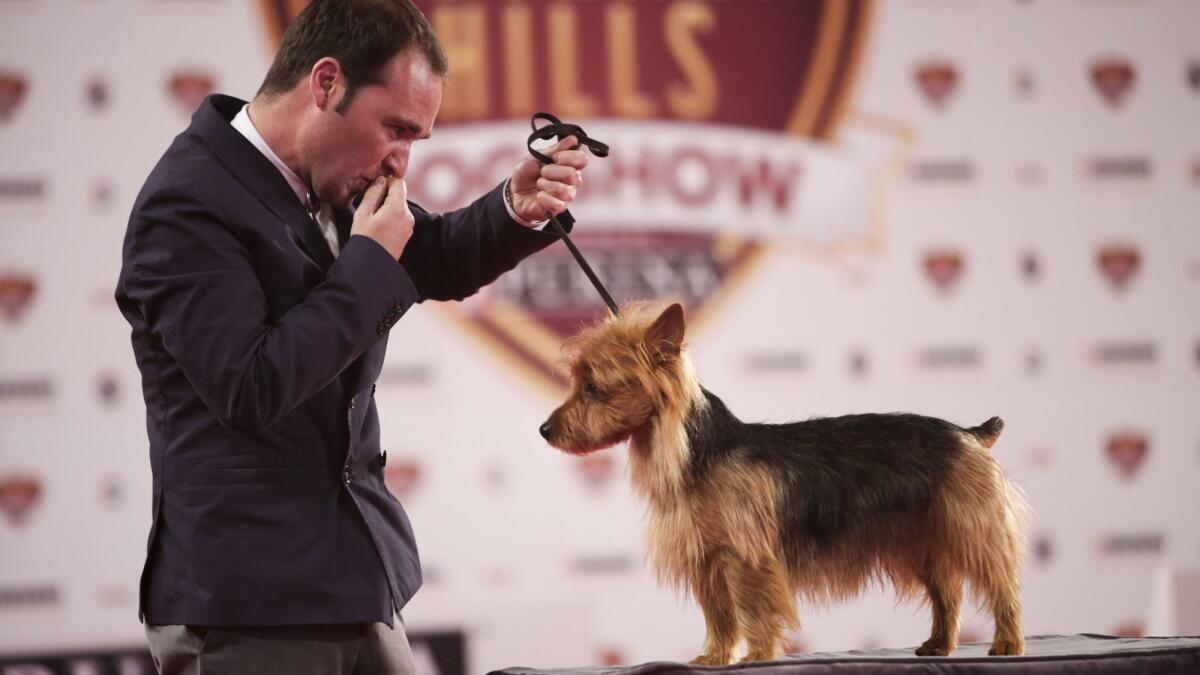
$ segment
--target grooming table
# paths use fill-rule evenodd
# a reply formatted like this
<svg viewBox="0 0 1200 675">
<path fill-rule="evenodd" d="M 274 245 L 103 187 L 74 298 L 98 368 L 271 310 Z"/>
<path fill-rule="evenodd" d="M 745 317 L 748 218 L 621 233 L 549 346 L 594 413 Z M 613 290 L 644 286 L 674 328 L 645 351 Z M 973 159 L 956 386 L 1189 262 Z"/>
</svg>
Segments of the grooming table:
<svg viewBox="0 0 1200 675">
<path fill-rule="evenodd" d="M 861 675 L 880 673 L 912 675 L 1020 675 L 1062 673 L 1077 675 L 1200 675 L 1200 637 L 1163 637 L 1125 638 L 1088 634 L 1060 636 L 1032 636 L 1026 638 L 1026 653 L 1019 657 L 988 657 L 989 642 L 960 644 L 951 657 L 915 657 L 914 648 L 858 650 L 835 653 L 815 653 L 792 655 L 776 661 L 718 667 L 659 662 L 623 667 L 598 667 L 542 670 L 525 668 L 510 668 L 494 671 L 493 675 L 556 675 L 570 673 L 586 673 L 590 675 L 613 675 L 738 672 L 759 675 Z"/>
</svg>

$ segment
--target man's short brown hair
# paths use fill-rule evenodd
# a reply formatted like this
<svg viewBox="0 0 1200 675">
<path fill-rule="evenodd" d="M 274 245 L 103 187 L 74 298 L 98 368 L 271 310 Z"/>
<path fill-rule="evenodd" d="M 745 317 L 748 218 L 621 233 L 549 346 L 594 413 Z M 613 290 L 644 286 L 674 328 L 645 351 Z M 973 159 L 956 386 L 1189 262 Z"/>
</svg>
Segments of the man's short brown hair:
<svg viewBox="0 0 1200 675">
<path fill-rule="evenodd" d="M 291 89 L 310 72 L 314 64 L 323 57 L 333 57 L 339 62 L 347 82 L 347 94 L 337 112 L 345 112 L 358 87 L 380 83 L 383 68 L 396 54 L 411 47 L 419 49 L 426 57 L 433 72 L 442 77 L 448 73 L 448 62 L 441 44 L 424 15 L 408 0 L 313 0 L 297 17 L 284 34 L 280 47 L 257 95 L 269 98 Z"/>
</svg>

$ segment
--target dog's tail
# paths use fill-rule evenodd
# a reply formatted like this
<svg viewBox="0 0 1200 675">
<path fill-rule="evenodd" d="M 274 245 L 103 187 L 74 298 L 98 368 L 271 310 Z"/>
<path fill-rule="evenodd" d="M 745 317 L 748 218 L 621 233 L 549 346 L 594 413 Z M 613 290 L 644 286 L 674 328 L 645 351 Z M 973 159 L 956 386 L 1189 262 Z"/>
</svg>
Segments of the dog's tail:
<svg viewBox="0 0 1200 675">
<path fill-rule="evenodd" d="M 966 429 L 966 431 L 977 438 L 984 447 L 989 449 L 993 446 L 1000 435 L 1004 427 L 1004 421 L 999 417 L 992 417 L 982 424 L 976 427 Z"/>
</svg>

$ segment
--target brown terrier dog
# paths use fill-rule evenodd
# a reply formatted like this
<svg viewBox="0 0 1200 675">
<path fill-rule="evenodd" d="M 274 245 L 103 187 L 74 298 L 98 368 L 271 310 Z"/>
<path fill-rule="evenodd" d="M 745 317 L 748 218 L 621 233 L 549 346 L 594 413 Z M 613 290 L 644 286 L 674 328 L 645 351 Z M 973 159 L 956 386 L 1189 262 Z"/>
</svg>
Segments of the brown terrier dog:
<svg viewBox="0 0 1200 675">
<path fill-rule="evenodd" d="M 907 414 L 854 415 L 782 424 L 745 424 L 732 415 L 721 400 L 699 385 L 683 346 L 685 316 L 676 303 L 660 313 L 647 305 L 636 305 L 567 342 L 574 390 L 539 430 L 551 445 L 573 454 L 584 454 L 629 439 L 632 483 L 648 503 L 647 551 L 660 582 L 691 592 L 705 612 L 707 647 L 694 663 L 728 664 L 741 638 L 747 642 L 746 662 L 778 658 L 784 629 L 799 625 L 794 599 L 798 593 L 817 603 L 847 599 L 874 581 L 890 581 L 902 598 L 926 597 L 933 614 L 932 636 L 915 652 L 919 655 L 949 655 L 957 646 L 960 603 L 965 579 L 994 615 L 995 632 L 989 655 L 1023 654 L 1019 576 L 1024 551 L 1022 529 L 1028 508 L 1019 490 L 1008 481 L 989 452 L 1004 424 L 997 417 L 969 430 L 936 418 Z"/>
</svg>

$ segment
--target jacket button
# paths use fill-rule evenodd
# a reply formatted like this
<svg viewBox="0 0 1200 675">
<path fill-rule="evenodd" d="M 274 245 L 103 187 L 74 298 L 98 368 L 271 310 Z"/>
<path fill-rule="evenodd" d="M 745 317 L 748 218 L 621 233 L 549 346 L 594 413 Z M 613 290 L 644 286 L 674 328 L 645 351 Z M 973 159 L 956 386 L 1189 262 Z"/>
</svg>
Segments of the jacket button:
<svg viewBox="0 0 1200 675">
<path fill-rule="evenodd" d="M 343 479 L 346 484 L 350 484 L 352 477 L 351 471 L 349 467 L 344 467 L 343 472 Z"/>
<path fill-rule="evenodd" d="M 355 409 L 356 405 L 356 397 L 352 397 L 349 404 L 349 407 L 351 410 Z"/>
<path fill-rule="evenodd" d="M 378 385 L 374 384 L 372 386 L 372 395 L 374 395 L 376 391 Z"/>
<path fill-rule="evenodd" d="M 379 456 L 379 463 L 380 467 L 385 467 L 387 459 L 387 450 L 383 450 Z"/>
</svg>

